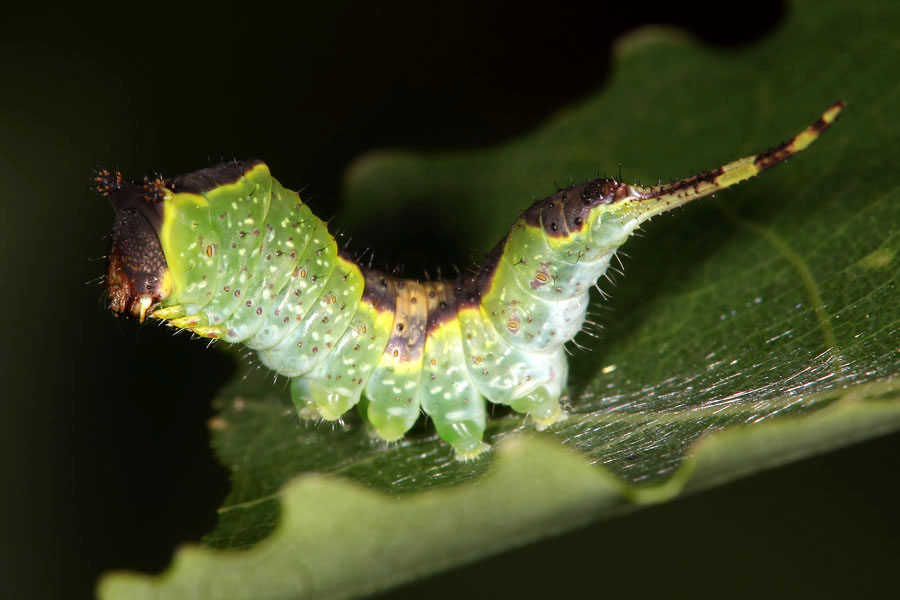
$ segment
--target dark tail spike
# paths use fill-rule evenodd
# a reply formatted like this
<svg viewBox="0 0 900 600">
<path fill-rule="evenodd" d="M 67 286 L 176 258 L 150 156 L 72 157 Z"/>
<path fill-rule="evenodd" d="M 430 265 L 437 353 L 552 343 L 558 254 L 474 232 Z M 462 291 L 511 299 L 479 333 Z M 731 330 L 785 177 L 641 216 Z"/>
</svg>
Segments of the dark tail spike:
<svg viewBox="0 0 900 600">
<path fill-rule="evenodd" d="M 679 180 L 667 185 L 660 185 L 649 188 L 633 188 L 640 199 L 644 211 L 641 215 L 641 221 L 699 198 L 710 195 L 748 179 L 784 161 L 805 149 L 817 139 L 836 119 L 846 104 L 842 101 L 838 101 L 829 106 L 816 121 L 784 143 L 768 151 L 738 159 L 712 170 Z"/>
</svg>

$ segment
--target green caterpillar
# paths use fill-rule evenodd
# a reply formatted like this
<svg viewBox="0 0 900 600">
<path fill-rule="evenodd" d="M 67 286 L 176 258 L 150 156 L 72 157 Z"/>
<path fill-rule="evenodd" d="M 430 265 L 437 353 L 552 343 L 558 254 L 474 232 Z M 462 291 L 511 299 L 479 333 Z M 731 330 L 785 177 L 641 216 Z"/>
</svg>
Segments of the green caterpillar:
<svg viewBox="0 0 900 600">
<path fill-rule="evenodd" d="M 747 179 L 803 150 L 835 121 L 844 104 L 837 101 L 811 126 L 776 148 L 667 185 L 637 187 L 604 177 L 568 187 L 526 209 L 478 271 L 449 281 L 421 282 L 389 276 L 361 265 L 338 249 L 324 222 L 312 214 L 297 193 L 283 188 L 261 161 L 234 162 L 165 180 L 125 181 L 119 173 L 100 172 L 96 179 L 100 191 L 109 196 L 117 213 L 106 267 L 111 310 L 144 320 L 149 315 L 204 337 L 242 343 L 258 352 L 262 363 L 291 379 L 291 395 L 302 416 L 335 420 L 366 396 L 365 417 L 384 441 L 401 439 L 424 410 L 459 459 L 473 459 L 485 450 L 486 400 L 529 415 L 541 430 L 567 417 L 558 402 L 567 382 L 567 362 L 563 346 L 581 330 L 589 302 L 588 290 L 606 270 L 613 255 L 639 225 L 651 217 Z"/>
</svg>

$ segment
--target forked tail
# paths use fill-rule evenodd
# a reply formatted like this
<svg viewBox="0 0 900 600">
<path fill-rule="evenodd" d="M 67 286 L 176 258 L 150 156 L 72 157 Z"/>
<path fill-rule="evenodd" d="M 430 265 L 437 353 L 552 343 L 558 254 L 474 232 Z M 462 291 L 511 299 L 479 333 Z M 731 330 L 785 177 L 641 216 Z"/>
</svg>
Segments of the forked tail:
<svg viewBox="0 0 900 600">
<path fill-rule="evenodd" d="M 667 184 L 651 187 L 635 187 L 642 200 L 641 204 L 650 209 L 647 213 L 642 214 L 642 220 L 726 188 L 746 180 L 782 162 L 805 149 L 821 135 L 835 120 L 846 104 L 839 100 L 830 106 L 816 121 L 787 141 L 765 152 L 738 159 L 712 170 Z"/>
</svg>

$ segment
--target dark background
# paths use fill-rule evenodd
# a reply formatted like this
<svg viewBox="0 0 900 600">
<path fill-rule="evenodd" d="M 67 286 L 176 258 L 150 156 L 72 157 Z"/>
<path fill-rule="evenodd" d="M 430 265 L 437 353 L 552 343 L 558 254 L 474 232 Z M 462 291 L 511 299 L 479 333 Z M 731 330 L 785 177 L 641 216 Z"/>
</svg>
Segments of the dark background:
<svg viewBox="0 0 900 600">
<path fill-rule="evenodd" d="M 620 33 L 648 23 L 678 25 L 713 46 L 730 52 L 766 36 L 790 10 L 779 2 L 756 2 L 737 20 L 717 8 L 595 2 L 591 11 L 545 8 L 399 5 L 387 10 L 362 3 L 334 8 L 296 6 L 290 15 L 256 6 L 191 12 L 189 8 L 80 7 L 67 14 L 43 6 L 7 8 L 0 26 L 0 178 L 5 219 L 2 240 L 3 387 L 0 422 L 0 598 L 89 598 L 96 578 L 107 569 L 163 570 L 177 544 L 200 538 L 215 523 L 215 509 L 227 492 L 227 476 L 207 446 L 211 396 L 233 371 L 230 357 L 154 327 L 137 328 L 108 314 L 93 279 L 100 275 L 112 213 L 106 201 L 90 191 L 90 177 L 96 167 L 119 168 L 132 179 L 157 170 L 167 175 L 193 170 L 227 158 L 263 157 L 285 186 L 305 191 L 317 215 L 340 215 L 341 174 L 351 160 L 366 151 L 387 147 L 431 150 L 489 145 L 531 129 L 559 109 L 601 88 L 610 73 L 610 45 Z M 588 528 L 396 590 L 389 595 L 440 598 L 482 593 L 528 597 L 585 592 L 756 596 L 773 592 L 831 595 L 873 595 L 892 583 L 897 560 L 896 474 L 900 436 L 893 435 Z M 358 234 L 358 247 L 372 246 L 382 262 L 403 260 L 411 277 L 425 265 L 465 262 L 472 249 L 422 244 L 430 232 L 419 228 L 388 240 L 376 227 Z M 414 257 L 396 250 L 413 244 L 423 249 Z"/>
</svg>

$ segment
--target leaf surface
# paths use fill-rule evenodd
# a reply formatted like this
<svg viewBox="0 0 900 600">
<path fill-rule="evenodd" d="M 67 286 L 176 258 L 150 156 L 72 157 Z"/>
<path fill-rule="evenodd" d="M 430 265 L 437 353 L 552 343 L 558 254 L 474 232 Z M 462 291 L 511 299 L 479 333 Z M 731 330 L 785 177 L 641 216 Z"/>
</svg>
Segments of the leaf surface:
<svg viewBox="0 0 900 600">
<path fill-rule="evenodd" d="M 222 391 L 220 415 L 211 423 L 217 453 L 232 473 L 233 487 L 205 547 L 185 547 L 162 577 L 112 573 L 100 583 L 103 598 L 230 598 L 343 597 L 374 591 L 589 522 L 899 428 L 897 329 L 900 325 L 898 284 L 900 200 L 900 127 L 895 117 L 900 91 L 896 73 L 900 8 L 847 5 L 836 2 L 798 2 L 782 27 L 764 41 L 736 52 L 718 52 L 664 32 L 638 32 L 623 40 L 610 87 L 564 112 L 533 133 L 495 148 L 436 156 L 383 152 L 361 159 L 349 173 L 341 227 L 351 231 L 373 222 L 415 227 L 411 213 L 454 240 L 441 259 L 489 250 L 524 206 L 555 191 L 553 183 L 596 177 L 598 167 L 646 183 L 682 177 L 770 147 L 796 133 L 839 97 L 849 104 L 838 123 L 803 154 L 750 182 L 657 219 L 624 246 L 624 276 L 600 285 L 611 299 L 594 298 L 591 319 L 603 326 L 597 337 L 581 334 L 572 356 L 567 421 L 539 435 L 517 415 L 496 411 L 487 435 L 497 451 L 475 462 L 458 463 L 425 423 L 399 444 L 373 444 L 358 419 L 349 416 L 344 426 L 299 424 L 283 387 L 254 374 Z"/>
</svg>

